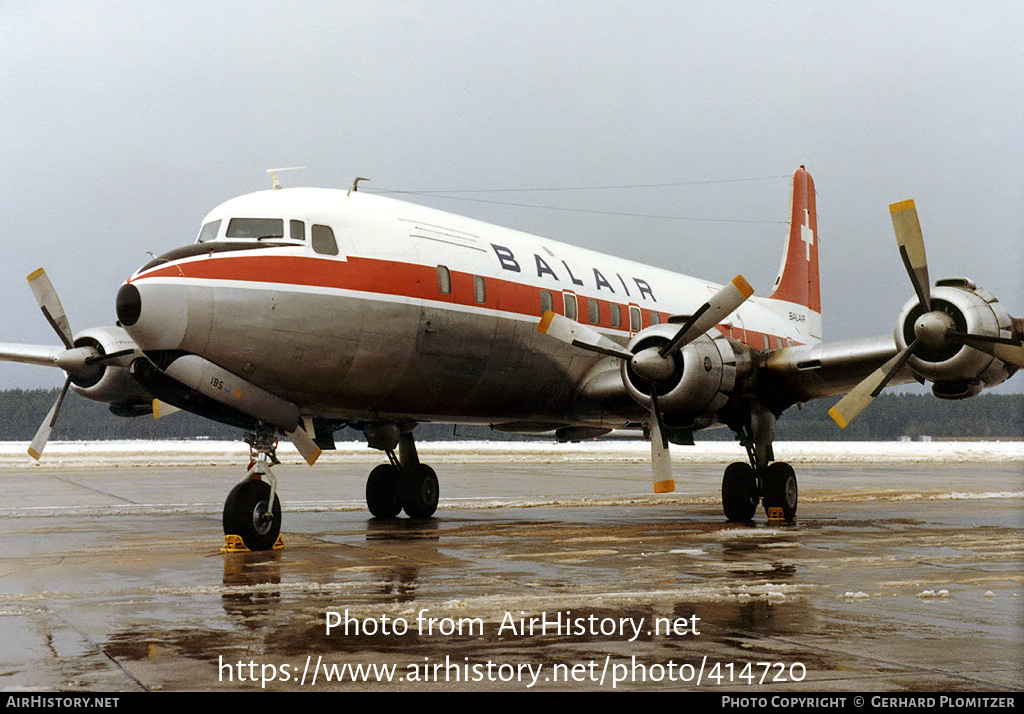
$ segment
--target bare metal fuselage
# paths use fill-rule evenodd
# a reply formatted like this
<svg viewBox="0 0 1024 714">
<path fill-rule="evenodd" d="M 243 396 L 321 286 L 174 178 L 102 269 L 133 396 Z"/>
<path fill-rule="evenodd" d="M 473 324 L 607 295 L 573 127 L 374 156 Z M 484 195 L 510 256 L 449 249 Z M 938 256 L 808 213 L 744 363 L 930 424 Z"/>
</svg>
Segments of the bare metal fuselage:
<svg viewBox="0 0 1024 714">
<path fill-rule="evenodd" d="M 681 275 L 415 205 L 361 194 L 315 188 L 254 193 L 223 204 L 208 215 L 203 224 L 240 217 L 271 216 L 305 225 L 330 226 L 337 243 L 337 255 L 317 253 L 319 247 L 304 240 L 249 243 L 225 251 L 223 234 L 186 257 L 151 263 L 129 279 L 141 297 L 141 317 L 126 330 L 146 353 L 183 352 L 199 355 L 238 376 L 296 404 L 304 415 L 346 420 L 391 420 L 620 426 L 645 413 L 639 405 L 629 413 L 612 413 L 577 396 L 589 373 L 617 368 L 617 363 L 550 338 L 535 329 L 546 306 L 563 315 L 574 306 L 580 322 L 591 324 L 622 345 L 642 328 L 697 309 L 719 286 Z M 817 342 L 807 331 L 813 320 L 801 306 L 755 297 L 717 328 L 720 333 L 758 349 Z"/>
</svg>

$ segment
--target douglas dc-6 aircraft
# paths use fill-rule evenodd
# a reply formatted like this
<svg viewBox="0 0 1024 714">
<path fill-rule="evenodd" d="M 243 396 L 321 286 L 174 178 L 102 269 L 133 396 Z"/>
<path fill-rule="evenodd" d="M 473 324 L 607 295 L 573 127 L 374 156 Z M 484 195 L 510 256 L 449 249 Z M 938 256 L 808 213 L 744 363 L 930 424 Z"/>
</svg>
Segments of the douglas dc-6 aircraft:
<svg viewBox="0 0 1024 714">
<path fill-rule="evenodd" d="M 937 397 L 963 399 L 1008 379 L 1024 362 L 1024 320 L 1012 318 L 993 296 L 964 277 L 929 282 L 922 232 L 912 200 L 890 205 L 897 243 L 915 293 L 899 313 L 893 338 L 822 343 L 815 192 L 811 176 L 801 166 L 793 176 L 791 222 L 778 277 L 768 297 L 757 297 L 741 275 L 723 286 L 367 192 L 307 188 L 276 188 L 231 199 L 207 214 L 195 242 L 155 258 L 126 280 L 116 295 L 117 326 L 90 328 L 74 337 L 55 291 L 41 268 L 27 278 L 62 347 L 0 344 L 0 359 L 60 367 L 68 379 L 28 450 L 39 459 L 68 387 L 126 417 L 179 408 L 244 429 L 254 462 L 224 503 L 224 530 L 255 551 L 274 547 L 282 516 L 273 472 L 278 435 L 286 435 L 311 466 L 342 426 L 356 428 L 389 460 L 370 471 L 366 486 L 366 503 L 375 518 L 430 517 L 438 504 L 438 477 L 417 455 L 412 432 L 419 422 L 476 423 L 511 432 L 553 432 L 560 441 L 585 439 L 620 429 L 644 429 L 650 434 L 655 492 L 674 490 L 668 444 L 691 444 L 694 431 L 717 425 L 729 427 L 747 451 L 747 460 L 726 467 L 722 484 L 724 514 L 731 521 L 750 521 L 761 502 L 770 515 L 792 520 L 798 504 L 794 468 L 773 458 L 775 422 L 785 409 L 811 399 L 846 394 L 829 413 L 844 427 L 888 384 L 931 381 Z"/>
</svg>

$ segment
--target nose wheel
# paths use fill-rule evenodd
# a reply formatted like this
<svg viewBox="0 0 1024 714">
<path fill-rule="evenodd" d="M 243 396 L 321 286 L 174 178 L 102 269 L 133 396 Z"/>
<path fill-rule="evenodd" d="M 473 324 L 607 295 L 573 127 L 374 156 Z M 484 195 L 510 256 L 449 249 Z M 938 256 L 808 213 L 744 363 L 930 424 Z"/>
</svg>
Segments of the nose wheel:
<svg viewBox="0 0 1024 714">
<path fill-rule="evenodd" d="M 280 463 L 276 457 L 277 441 L 271 430 L 245 434 L 245 440 L 250 446 L 251 463 L 244 480 L 236 485 L 228 494 L 223 511 L 223 525 L 226 551 L 237 550 L 237 538 L 250 551 L 270 550 L 278 545 L 282 520 L 281 504 L 276 492 L 276 480 L 270 468 L 272 464 Z"/>
<path fill-rule="evenodd" d="M 230 492 L 225 502 L 223 516 L 223 527 L 225 535 L 236 535 L 241 538 L 246 548 L 253 551 L 269 550 L 276 544 L 280 533 L 282 519 L 280 501 L 274 493 L 271 507 L 271 485 L 257 478 L 249 478 L 235 486 Z"/>
</svg>

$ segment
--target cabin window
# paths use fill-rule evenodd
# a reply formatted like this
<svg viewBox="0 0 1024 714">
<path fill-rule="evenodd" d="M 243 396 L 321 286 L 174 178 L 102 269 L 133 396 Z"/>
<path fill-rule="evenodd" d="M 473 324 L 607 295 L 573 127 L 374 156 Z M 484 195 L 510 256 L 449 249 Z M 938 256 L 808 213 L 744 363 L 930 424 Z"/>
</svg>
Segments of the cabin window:
<svg viewBox="0 0 1024 714">
<path fill-rule="evenodd" d="M 474 276 L 474 289 L 475 299 L 477 303 L 482 304 L 486 303 L 486 290 L 484 278 L 480 276 Z"/>
<path fill-rule="evenodd" d="M 319 254 L 328 255 L 338 255 L 338 249 L 333 230 L 329 226 L 313 224 L 312 229 L 312 246 L 314 251 Z"/>
<path fill-rule="evenodd" d="M 764 345 L 764 349 L 769 349 L 769 340 L 767 335 L 763 336 Z"/>
<path fill-rule="evenodd" d="M 226 234 L 227 238 L 267 239 L 272 238 L 283 238 L 284 232 L 284 219 L 258 218 L 233 218 L 229 222 Z"/>
<path fill-rule="evenodd" d="M 597 300 L 590 298 L 588 302 L 589 320 L 591 324 L 600 324 L 600 306 Z"/>
<path fill-rule="evenodd" d="M 198 237 L 198 242 L 202 243 L 214 240 L 216 238 L 220 228 L 221 220 L 216 220 L 203 225 L 200 233 Z"/>
<path fill-rule="evenodd" d="M 629 307 L 630 321 L 630 328 L 631 332 L 639 332 L 641 328 L 641 314 L 639 308 L 635 307 Z"/>
<path fill-rule="evenodd" d="M 450 271 L 445 265 L 438 265 L 437 270 L 438 284 L 440 293 L 445 294 L 450 294 L 452 290 L 451 284 Z"/>
<path fill-rule="evenodd" d="M 299 241 L 305 241 L 305 225 L 303 221 L 297 220 L 291 220 L 289 223 L 290 237 L 292 240 Z"/>
<path fill-rule="evenodd" d="M 651 325 L 656 325 L 660 323 L 660 314 L 652 311 L 650 314 Z"/>
<path fill-rule="evenodd" d="M 621 309 L 618 304 L 612 303 L 610 306 L 610 312 L 611 326 L 614 328 L 621 328 Z"/>
<path fill-rule="evenodd" d="M 548 311 L 553 311 L 553 297 L 550 291 L 545 290 L 541 290 L 540 297 L 541 311 L 542 315 Z"/>
<path fill-rule="evenodd" d="M 569 319 L 574 320 L 578 318 L 576 296 L 571 293 L 563 293 L 564 305 L 564 316 Z"/>
</svg>

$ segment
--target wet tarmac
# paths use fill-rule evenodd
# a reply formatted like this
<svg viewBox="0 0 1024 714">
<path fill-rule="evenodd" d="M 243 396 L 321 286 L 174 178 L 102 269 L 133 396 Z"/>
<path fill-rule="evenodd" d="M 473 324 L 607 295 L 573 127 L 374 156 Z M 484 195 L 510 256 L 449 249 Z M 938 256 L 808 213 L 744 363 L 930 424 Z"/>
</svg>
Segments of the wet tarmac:
<svg viewBox="0 0 1024 714">
<path fill-rule="evenodd" d="M 289 461 L 275 468 L 284 507 L 284 549 L 263 553 L 221 554 L 221 505 L 243 468 L 183 454 L 114 464 L 56 458 L 31 467 L 5 460 L 0 466 L 4 503 L 0 510 L 0 690 L 124 691 L 231 690 L 693 690 L 722 692 L 871 691 L 1019 691 L 1024 680 L 1024 463 L 1018 458 L 973 462 L 831 463 L 813 459 L 796 466 L 802 492 L 795 525 L 768 523 L 761 509 L 751 525 L 725 523 L 718 501 L 723 463 L 689 463 L 675 455 L 676 495 L 648 496 L 648 464 L 630 454 L 580 462 L 540 456 L 513 460 L 423 448 L 441 483 L 442 503 L 434 519 L 381 522 L 370 518 L 363 503 L 364 478 L 377 459 L 371 454 L 326 456 L 313 470 Z"/>
</svg>

